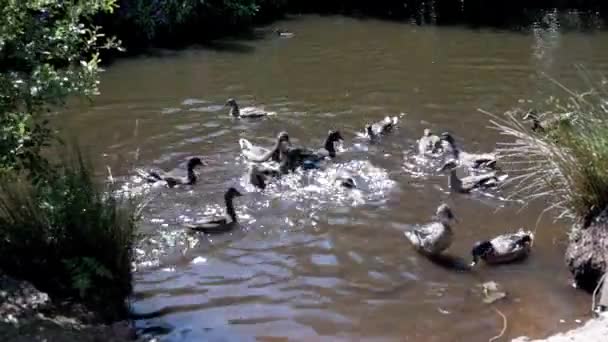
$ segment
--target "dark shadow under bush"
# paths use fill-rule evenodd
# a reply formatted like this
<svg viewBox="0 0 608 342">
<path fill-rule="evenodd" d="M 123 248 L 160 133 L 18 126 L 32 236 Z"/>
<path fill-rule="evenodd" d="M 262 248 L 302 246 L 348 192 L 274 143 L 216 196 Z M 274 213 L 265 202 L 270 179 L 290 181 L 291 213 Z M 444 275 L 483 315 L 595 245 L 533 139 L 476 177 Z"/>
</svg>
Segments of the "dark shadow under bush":
<svg viewBox="0 0 608 342">
<path fill-rule="evenodd" d="M 90 164 L 85 161 L 79 151 L 66 152 L 62 155 L 67 155 L 52 172 L 34 182 L 24 175 L 4 175 L 0 182 L 0 268 L 11 276 L 27 280 L 56 299 L 73 299 L 84 303 L 107 320 L 117 320 L 127 315 L 126 299 L 132 289 L 131 261 L 136 219 L 136 208 L 133 200 L 115 197 L 108 188 L 95 183 Z"/>
</svg>

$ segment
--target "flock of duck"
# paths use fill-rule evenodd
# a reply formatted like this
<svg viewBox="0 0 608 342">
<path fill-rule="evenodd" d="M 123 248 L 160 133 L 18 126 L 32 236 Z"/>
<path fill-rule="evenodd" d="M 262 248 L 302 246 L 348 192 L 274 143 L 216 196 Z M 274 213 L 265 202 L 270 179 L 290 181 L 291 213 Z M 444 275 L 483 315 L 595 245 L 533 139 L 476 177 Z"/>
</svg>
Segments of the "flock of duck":
<svg viewBox="0 0 608 342">
<path fill-rule="evenodd" d="M 322 147 L 315 149 L 292 145 L 289 134 L 283 131 L 277 135 L 274 145 L 268 148 L 255 145 L 245 139 L 239 139 L 242 154 L 249 163 L 247 180 L 254 186 L 263 190 L 270 181 L 299 169 L 322 169 L 324 163 L 329 162 L 337 155 L 336 144 L 345 140 L 339 131 L 330 130 Z M 495 187 L 501 183 L 506 177 L 497 165 L 497 155 L 493 153 L 474 154 L 463 151 L 458 148 L 452 135 L 448 131 L 436 136 L 430 129 L 425 129 L 423 135 L 417 142 L 418 154 L 423 157 L 439 160 L 442 166 L 436 170 L 442 172 L 448 171 L 448 185 L 451 191 L 459 193 L 468 193 L 476 189 Z M 455 215 L 447 204 L 442 203 L 437 208 L 435 221 L 427 224 L 410 227 L 404 234 L 416 250 L 429 257 L 438 256 L 451 246 L 453 238 L 452 224 L 456 221 Z M 520 228 L 517 232 L 504 234 L 487 241 L 476 242 L 471 251 L 472 257 L 471 267 L 483 260 L 488 264 L 506 263 L 523 259 L 529 254 L 534 236 L 532 232 Z M 239 224 L 234 205 L 234 199 L 243 195 L 236 189 L 232 187 L 225 192 L 226 217 L 208 217 L 186 226 L 190 231 L 206 234 L 220 234 L 229 232 Z M 163 183 L 170 188 L 177 186 L 195 184 L 197 180 L 196 168 L 205 164 L 201 158 L 193 157 L 188 160 L 185 171 L 179 169 L 169 172 L 158 170 L 136 170 L 140 177 L 151 183 Z M 382 136 L 389 134 L 397 127 L 399 117 L 387 117 L 378 122 L 367 124 L 362 133 L 357 133 L 358 137 L 373 142 L 379 142 Z M 275 114 L 256 107 L 240 108 L 235 99 L 230 98 L 225 104 L 229 109 L 229 115 L 234 118 L 253 119 Z M 358 188 L 354 178 L 346 173 L 335 177 L 336 184 L 347 189 Z M 464 177 L 457 176 L 457 169 L 463 169 L 471 175 Z"/>
</svg>

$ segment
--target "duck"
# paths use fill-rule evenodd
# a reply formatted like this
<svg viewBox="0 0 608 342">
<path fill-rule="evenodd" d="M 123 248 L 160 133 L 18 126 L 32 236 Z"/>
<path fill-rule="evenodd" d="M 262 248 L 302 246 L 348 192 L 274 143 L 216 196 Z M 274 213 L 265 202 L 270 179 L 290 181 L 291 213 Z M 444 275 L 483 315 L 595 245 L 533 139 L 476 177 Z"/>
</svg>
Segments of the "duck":
<svg viewBox="0 0 608 342">
<path fill-rule="evenodd" d="M 482 188 L 488 188 L 497 186 L 498 184 L 506 178 L 506 175 L 500 176 L 494 171 L 478 175 L 473 175 L 460 178 L 457 176 L 455 167 L 450 170 L 448 178 L 448 186 L 450 190 L 459 193 L 468 193 L 475 189 Z"/>
<path fill-rule="evenodd" d="M 438 255 L 451 246 L 453 236 L 453 232 L 451 228 L 451 223 L 456 220 L 456 219 L 450 207 L 447 204 L 443 203 L 436 209 L 436 215 L 437 221 L 432 222 L 421 226 L 415 227 L 408 231 L 404 232 L 405 236 L 418 251 L 426 255 L 433 256 Z"/>
<path fill-rule="evenodd" d="M 277 136 L 275 145 L 270 149 L 259 146 L 254 145 L 246 139 L 243 138 L 239 139 L 239 145 L 240 145 L 242 154 L 250 161 L 259 163 L 271 160 L 275 162 L 280 162 L 280 155 L 279 146 L 283 141 L 290 145 L 290 142 L 288 133 L 282 130 Z"/>
<path fill-rule="evenodd" d="M 323 147 L 315 151 L 302 147 L 292 147 L 285 143 L 281 143 L 280 154 L 280 167 L 281 173 L 285 174 L 290 171 L 294 171 L 299 167 L 306 170 L 311 169 L 319 169 L 322 161 L 326 159 L 331 159 L 336 157 L 335 143 L 344 140 L 339 131 L 330 130 L 326 139 Z"/>
<path fill-rule="evenodd" d="M 325 140 L 323 147 L 315 151 L 310 151 L 312 156 L 319 159 L 331 158 L 335 158 L 337 154 L 335 147 L 335 143 L 340 142 L 344 140 L 340 132 L 336 130 L 329 130 L 328 134 Z"/>
<path fill-rule="evenodd" d="M 540 121 L 540 117 L 535 109 L 530 109 L 522 118 L 523 121 L 531 121 L 531 128 L 533 132 L 540 133 L 544 133 L 550 130 L 557 128 L 562 122 L 566 122 L 571 119 L 572 115 L 571 113 L 561 115 L 557 115 Z"/>
<path fill-rule="evenodd" d="M 230 98 L 226 101 L 225 106 L 230 107 L 229 115 L 235 118 L 257 118 L 276 114 L 273 112 L 267 112 L 261 108 L 255 107 L 248 107 L 240 108 L 235 99 L 234 98 Z"/>
<path fill-rule="evenodd" d="M 438 135 L 433 134 L 431 130 L 425 127 L 422 137 L 418 141 L 418 150 L 420 155 L 433 154 L 438 153 L 441 149 L 441 139 Z"/>
<path fill-rule="evenodd" d="M 274 30 L 274 33 L 278 35 L 279 37 L 286 38 L 291 38 L 296 35 L 295 34 L 291 32 L 281 29 L 278 28 Z"/>
<path fill-rule="evenodd" d="M 266 181 L 268 177 L 278 177 L 280 174 L 278 170 L 270 168 L 255 164 L 250 164 L 248 172 L 248 178 L 251 184 L 260 189 L 264 190 L 267 184 Z"/>
<path fill-rule="evenodd" d="M 377 137 L 391 132 L 398 122 L 398 116 L 391 117 L 387 115 L 383 120 L 375 123 L 365 125 L 365 136 L 371 140 L 373 140 Z"/>
<path fill-rule="evenodd" d="M 440 169 L 441 171 L 453 168 L 457 166 L 462 166 L 473 169 L 491 169 L 493 170 L 497 168 L 497 155 L 494 153 L 484 153 L 474 154 L 461 151 L 456 145 L 455 140 L 449 132 L 443 132 L 440 137 L 441 141 L 441 148 L 443 153 L 449 155 L 451 158 L 447 160 Z"/>
<path fill-rule="evenodd" d="M 231 231 L 238 223 L 237 217 L 233 202 L 234 198 L 243 196 L 238 190 L 231 186 L 225 193 L 224 196 L 227 216 L 219 217 L 206 217 L 194 224 L 185 225 L 189 230 L 195 232 L 199 232 L 207 234 L 219 234 Z"/>
<path fill-rule="evenodd" d="M 178 185 L 192 185 L 196 183 L 197 179 L 195 168 L 206 164 L 198 157 L 193 157 L 188 160 L 185 175 L 183 174 L 183 170 L 176 169 L 170 172 L 168 172 L 161 170 L 151 170 L 147 171 L 140 169 L 135 170 L 139 175 L 141 177 L 149 183 L 165 182 L 168 187 L 172 188 Z"/>
<path fill-rule="evenodd" d="M 470 266 L 473 267 L 478 263 L 480 259 L 491 265 L 508 263 L 524 259 L 529 255 L 534 237 L 533 233 L 520 228 L 518 232 L 505 234 L 498 236 L 491 240 L 477 242 L 474 246 L 471 251 L 473 259 Z"/>
</svg>

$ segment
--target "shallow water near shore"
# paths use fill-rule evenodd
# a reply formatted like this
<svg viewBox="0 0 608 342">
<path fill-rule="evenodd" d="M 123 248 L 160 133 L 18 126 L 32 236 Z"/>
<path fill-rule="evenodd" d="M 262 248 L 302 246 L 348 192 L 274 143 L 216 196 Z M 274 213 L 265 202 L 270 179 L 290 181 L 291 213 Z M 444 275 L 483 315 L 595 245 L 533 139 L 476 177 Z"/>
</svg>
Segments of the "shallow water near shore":
<svg viewBox="0 0 608 342">
<path fill-rule="evenodd" d="M 527 336 L 538 337 L 577 325 L 574 320 L 587 318 L 590 297 L 572 288 L 563 260 L 568 225 L 546 219 L 536 223 L 543 206 L 534 205 L 521 212 L 517 203 L 502 200 L 500 191 L 492 196 L 448 194 L 446 175 L 436 174 L 412 157 L 416 140 L 427 126 L 436 132 L 450 130 L 467 152 L 490 152 L 501 137 L 488 128 L 488 117 L 476 111 L 478 107 L 498 114 L 516 106 L 535 106 L 559 89 L 542 76 L 543 72 L 573 87 L 583 85 L 574 64 L 584 64 L 592 73 L 608 70 L 608 33 L 562 33 L 552 16 L 529 32 L 437 27 L 338 17 L 303 16 L 274 24 L 297 33 L 293 38 L 283 40 L 261 27 L 258 39 L 229 41 L 206 48 L 171 51 L 117 61 L 102 75 L 101 94 L 91 106 L 77 104 L 56 119 L 67 134 L 75 134 L 97 160 L 100 171 L 109 165 L 113 177 L 131 191 L 139 187 L 132 168 L 160 167 L 170 169 L 194 155 L 203 155 L 209 165 L 199 169 L 200 183 L 180 189 L 146 188 L 145 192 L 154 199 L 145 207 L 141 231 L 145 238 L 138 248 L 132 308 L 139 328 L 170 341 L 226 340 L 230 341 L 267 340 L 282 336 L 293 340 L 448 341 L 486 341 L 501 331 L 503 322 L 491 307 L 496 307 L 508 317 L 507 337 Z M 338 159 L 324 172 L 309 172 L 273 183 L 264 193 L 247 185 L 238 138 L 269 146 L 279 131 L 288 130 L 294 143 L 319 148 L 329 129 L 339 129 L 346 140 Z M 472 243 L 521 227 L 537 230 L 533 254 L 522 263 L 493 268 L 482 265 L 470 273 L 457 266 L 469 262 Z M 447 202 L 461 221 L 454 227 L 456 239 L 447 254 L 453 259 L 443 263 L 428 261 L 410 248 L 402 232 L 411 225 L 428 222 L 440 202 Z M 224 190 L 234 185 L 246 195 L 236 200 L 241 227 L 228 235 L 209 238 L 185 234 L 182 225 L 206 214 L 222 212 Z M 402 113 L 399 129 L 374 145 L 354 138 L 366 123 Z M 231 120 L 222 104 L 232 96 L 244 106 L 257 105 L 278 113 L 269 119 Z M 484 305 L 478 284 L 492 280 L 498 282 L 509 292 L 508 300 Z M 351 192 L 333 185 L 330 176 L 345 171 L 355 175 L 360 189 Z"/>
</svg>

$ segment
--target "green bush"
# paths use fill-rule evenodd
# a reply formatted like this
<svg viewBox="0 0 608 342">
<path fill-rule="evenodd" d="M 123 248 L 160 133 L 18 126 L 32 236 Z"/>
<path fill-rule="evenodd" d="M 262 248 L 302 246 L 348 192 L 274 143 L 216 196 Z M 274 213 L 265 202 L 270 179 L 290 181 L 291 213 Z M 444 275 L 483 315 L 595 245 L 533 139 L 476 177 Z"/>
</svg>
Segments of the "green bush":
<svg viewBox="0 0 608 342">
<path fill-rule="evenodd" d="M 90 23 L 94 15 L 100 12 L 111 12 L 115 5 L 115 0 L 52 1 L 46 0 L 0 0 L 0 80 L 0 172 L 28 169 L 33 175 L 39 171 L 44 172 L 47 165 L 40 157 L 41 149 L 48 144 L 52 134 L 44 117 L 46 113 L 62 105 L 69 96 L 77 95 L 89 97 L 97 94 L 98 74 L 100 73 L 98 51 L 104 48 L 114 48 L 118 43 L 112 39 L 107 39 Z"/>
<path fill-rule="evenodd" d="M 539 199 L 546 199 L 547 209 L 559 209 L 560 216 L 575 219 L 589 220 L 608 206 L 608 99 L 607 81 L 589 82 L 591 90 L 583 93 L 577 93 L 553 80 L 551 80 L 565 91 L 565 101 L 553 98 L 547 101 L 547 109 L 541 117 L 542 120 L 554 120 L 558 123 L 542 131 L 534 131 L 530 129 L 530 124 L 521 120 L 521 113 L 516 111 L 507 113 L 506 117 L 499 117 L 491 114 L 493 126 L 504 135 L 512 137 L 516 141 L 503 144 L 498 151 L 512 176 L 508 184 L 515 186 L 511 197 L 519 197 L 527 203 Z"/>
<path fill-rule="evenodd" d="M 131 199 L 118 197 L 112 194 L 112 189 L 95 183 L 91 168 L 78 151 L 62 154 L 72 156 L 62 160 L 49 175 L 33 185 L 29 178 L 6 173 L 0 181 L 0 268 L 10 275 L 30 281 L 41 290 L 46 291 L 54 298 L 71 298 L 85 303 L 109 320 L 122 317 L 126 312 L 125 298 L 131 293 L 131 261 L 136 219 L 136 206 Z"/>
</svg>

